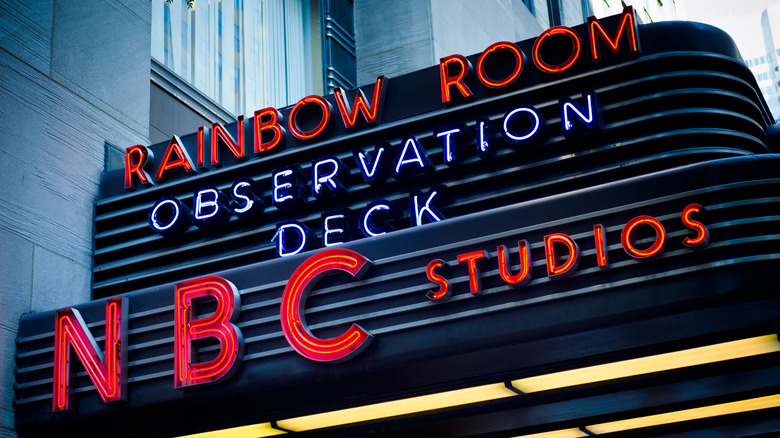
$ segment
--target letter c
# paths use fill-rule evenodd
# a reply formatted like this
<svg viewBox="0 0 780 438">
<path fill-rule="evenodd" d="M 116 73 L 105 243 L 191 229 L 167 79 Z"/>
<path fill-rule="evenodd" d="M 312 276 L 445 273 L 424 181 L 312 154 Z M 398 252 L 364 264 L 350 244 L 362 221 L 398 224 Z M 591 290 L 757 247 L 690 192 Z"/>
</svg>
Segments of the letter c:
<svg viewBox="0 0 780 438">
<path fill-rule="evenodd" d="M 289 280 L 283 294 L 281 305 L 281 323 L 284 334 L 291 346 L 301 355 L 312 360 L 322 362 L 335 362 L 347 360 L 355 356 L 368 346 L 373 336 L 355 323 L 342 335 L 329 339 L 321 339 L 312 334 L 305 321 L 305 309 L 306 299 L 316 283 L 323 277 L 342 271 L 346 272 L 359 279 L 373 263 L 357 252 L 341 248 L 323 250 L 311 257 L 298 267 Z"/>
</svg>

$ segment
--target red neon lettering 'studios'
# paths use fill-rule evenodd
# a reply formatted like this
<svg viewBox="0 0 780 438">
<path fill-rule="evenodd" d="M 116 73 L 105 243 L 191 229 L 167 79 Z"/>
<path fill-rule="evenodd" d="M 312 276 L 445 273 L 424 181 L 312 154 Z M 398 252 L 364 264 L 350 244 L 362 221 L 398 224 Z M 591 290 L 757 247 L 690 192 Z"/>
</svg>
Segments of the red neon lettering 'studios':
<svg viewBox="0 0 780 438">
<path fill-rule="evenodd" d="M 547 262 L 547 271 L 549 277 L 562 277 L 570 275 L 574 273 L 579 265 L 580 257 L 579 245 L 569 236 L 565 234 L 557 233 L 548 235 L 544 239 L 545 251 Z M 557 245 L 562 245 L 566 248 L 567 253 L 563 263 L 559 263 L 560 255 L 556 250 Z"/>
<path fill-rule="evenodd" d="M 426 296 L 431 300 L 437 302 L 443 302 L 448 300 L 451 295 L 451 283 L 439 272 L 446 267 L 446 263 L 440 259 L 436 259 L 429 263 L 426 269 L 427 279 L 439 285 L 439 289 L 436 291 L 430 290 Z"/>
<path fill-rule="evenodd" d="M 631 220 L 625 225 L 621 234 L 621 242 L 623 247 L 627 254 L 636 259 L 648 259 L 658 256 L 663 253 L 666 243 L 666 232 L 663 226 L 659 220 L 650 216 L 640 216 Z M 642 225 L 647 225 L 654 229 L 655 233 L 655 240 L 647 249 L 641 249 L 636 246 L 634 242 L 634 234 L 637 227 Z"/>
<path fill-rule="evenodd" d="M 477 74 L 478 78 L 482 84 L 490 88 L 501 88 L 510 85 L 519 77 L 523 70 L 525 62 L 525 57 L 522 51 L 517 45 L 510 42 L 497 42 L 488 47 L 481 55 L 477 64 Z M 489 55 L 490 55 L 500 50 L 510 51 L 515 59 L 515 66 L 511 73 L 506 78 L 498 80 L 490 78 L 485 71 L 485 63 Z"/>
<path fill-rule="evenodd" d="M 516 286 L 521 286 L 527 284 L 532 278 L 532 263 L 529 248 L 529 243 L 525 240 L 520 240 L 518 244 L 520 263 L 520 268 L 517 274 L 511 274 L 511 265 L 508 247 L 500 244 L 497 248 L 499 273 L 502 279 L 508 284 Z"/>
<path fill-rule="evenodd" d="M 440 79 L 442 99 L 442 103 L 448 103 L 452 100 L 451 87 L 453 84 L 465 99 L 473 96 L 472 90 L 463 82 L 472 68 L 470 63 L 464 56 L 456 54 L 440 59 Z M 451 74 L 451 70 L 457 71 L 457 73 Z"/>
</svg>

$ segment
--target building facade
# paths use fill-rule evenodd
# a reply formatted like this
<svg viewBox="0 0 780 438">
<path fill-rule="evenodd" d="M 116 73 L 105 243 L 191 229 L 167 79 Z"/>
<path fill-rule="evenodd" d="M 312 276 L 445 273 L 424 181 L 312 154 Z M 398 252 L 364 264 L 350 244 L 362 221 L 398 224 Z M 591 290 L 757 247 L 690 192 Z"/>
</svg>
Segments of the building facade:
<svg viewBox="0 0 780 438">
<path fill-rule="evenodd" d="M 3 187 L 3 271 L 3 434 L 35 437 L 72 429 L 86 435 L 139 434 L 139 418 L 156 425 L 147 436 L 173 436 L 254 424 L 253 437 L 298 431 L 309 436 L 481 436 L 588 435 L 613 432 L 714 433 L 725 437 L 750 428 L 777 432 L 777 300 L 762 287 L 777 256 L 773 243 L 776 143 L 768 108 L 730 39 L 719 30 L 682 24 L 638 26 L 639 8 L 584 24 L 584 2 L 392 2 L 274 2 L 165 3 L 123 5 L 68 2 L 2 5 L 9 25 L 3 28 Z M 573 383 L 534 383 L 569 371 L 579 376 Z M 220 342 L 198 340 L 197 327 L 218 331 Z M 610 368 L 609 377 L 582 380 L 583 371 Z M 56 372 L 73 363 L 93 364 L 99 369 Z M 350 277 L 325 278 L 336 262 Z M 241 215 L 259 204 L 263 220 Z M 696 31 L 702 34 L 679 47 L 671 44 Z"/>
</svg>

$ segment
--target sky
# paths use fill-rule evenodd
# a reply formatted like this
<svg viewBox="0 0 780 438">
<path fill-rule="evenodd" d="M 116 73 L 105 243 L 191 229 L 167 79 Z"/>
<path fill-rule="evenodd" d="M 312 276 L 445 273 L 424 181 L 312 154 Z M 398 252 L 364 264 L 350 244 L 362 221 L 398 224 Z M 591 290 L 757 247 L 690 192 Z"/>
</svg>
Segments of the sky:
<svg viewBox="0 0 780 438">
<path fill-rule="evenodd" d="M 713 25 L 720 28 L 730 34 L 737 44 L 744 59 L 761 56 L 765 54 L 763 39 L 760 28 L 760 15 L 765 8 L 772 7 L 777 10 L 773 17 L 770 13 L 770 19 L 774 18 L 772 25 L 776 42 L 780 36 L 780 0 L 677 0 L 678 4 L 682 3 L 685 11 L 685 19 L 689 21 L 697 21 Z"/>
</svg>

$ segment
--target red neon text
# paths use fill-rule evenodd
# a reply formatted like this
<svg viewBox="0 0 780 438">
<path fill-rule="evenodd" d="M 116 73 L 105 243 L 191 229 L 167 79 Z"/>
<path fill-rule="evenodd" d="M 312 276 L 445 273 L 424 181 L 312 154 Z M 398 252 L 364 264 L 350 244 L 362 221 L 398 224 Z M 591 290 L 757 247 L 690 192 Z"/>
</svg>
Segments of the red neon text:
<svg viewBox="0 0 780 438">
<path fill-rule="evenodd" d="M 437 259 L 430 262 L 427 267 L 426 271 L 427 279 L 439 285 L 439 289 L 434 292 L 433 290 L 429 291 L 426 296 L 432 301 L 443 302 L 449 299 L 451 295 L 451 283 L 439 273 L 436 272 L 441 270 L 447 266 L 444 261 L 440 259 Z"/>
<path fill-rule="evenodd" d="M 637 23 L 633 8 L 630 5 L 624 8 L 618 28 L 613 39 L 609 36 L 600 23 L 595 17 L 588 17 L 588 27 L 592 59 L 598 62 L 601 58 L 599 46 L 599 40 L 604 41 L 613 54 L 617 54 L 622 36 L 625 35 L 628 41 L 629 53 L 636 53 L 640 50 L 639 45 Z"/>
<path fill-rule="evenodd" d="M 289 122 L 288 127 L 293 136 L 302 140 L 309 140 L 313 139 L 325 131 L 330 124 L 332 109 L 331 105 L 322 96 L 312 95 L 303 98 L 294 106 L 289 115 Z M 312 104 L 319 107 L 321 112 L 320 119 L 317 125 L 313 128 L 307 131 L 303 130 L 298 123 L 298 118 L 305 106 Z"/>
<path fill-rule="evenodd" d="M 631 220 L 625 225 L 621 234 L 621 242 L 624 249 L 631 257 L 638 259 L 647 259 L 658 256 L 663 253 L 666 243 L 666 232 L 663 226 L 659 220 L 650 216 L 640 216 Z M 655 232 L 655 240 L 648 248 L 644 249 L 639 248 L 633 243 L 635 230 L 642 225 L 646 225 L 651 227 Z"/>
<path fill-rule="evenodd" d="M 482 291 L 481 276 L 481 271 L 478 263 L 480 259 L 486 259 L 489 257 L 487 252 L 485 250 L 481 250 L 459 255 L 456 260 L 460 263 L 466 262 L 468 266 L 470 290 L 472 294 L 480 295 Z"/>
<path fill-rule="evenodd" d="M 125 170 L 124 183 L 125 189 L 132 190 L 135 188 L 133 180 L 133 175 L 136 175 L 138 179 L 142 184 L 147 185 L 153 184 L 151 178 L 144 168 L 151 157 L 151 153 L 144 145 L 136 145 L 126 149 L 125 154 Z"/>
<path fill-rule="evenodd" d="M 697 232 L 696 236 L 692 238 L 688 237 L 683 239 L 683 244 L 689 247 L 703 247 L 708 244 L 710 237 L 709 231 L 702 223 L 691 218 L 692 215 L 704 212 L 706 210 L 699 204 L 690 204 L 682 211 L 682 221 L 685 226 Z"/>
<path fill-rule="evenodd" d="M 570 236 L 563 234 L 558 233 L 545 236 L 544 240 L 548 277 L 561 277 L 570 275 L 576 271 L 580 261 L 580 251 L 576 242 Z M 559 263 L 560 259 L 560 252 L 556 251 L 556 247 L 561 245 L 567 250 L 566 255 L 563 259 L 563 263 Z"/>
<path fill-rule="evenodd" d="M 177 136 L 175 134 L 171 139 L 158 169 L 154 177 L 155 181 L 159 181 L 163 180 L 165 172 L 178 167 L 182 167 L 187 172 L 192 172 L 195 170 L 192 164 L 192 162 L 186 150 L 182 145 L 181 139 Z M 171 156 L 175 154 L 177 158 L 171 162 Z"/>
<path fill-rule="evenodd" d="M 334 93 L 345 128 L 352 128 L 356 126 L 357 122 L 358 114 L 362 113 L 366 123 L 376 123 L 382 106 L 386 87 L 385 88 L 386 78 L 380 75 L 376 80 L 374 91 L 370 105 L 368 104 L 364 93 L 362 89 L 358 89 L 355 98 L 354 103 L 351 107 L 345 96 L 345 92 L 340 88 L 335 88 Z"/>
<path fill-rule="evenodd" d="M 210 276 L 182 282 L 176 284 L 175 299 L 175 330 L 174 375 L 175 387 L 180 388 L 217 382 L 228 377 L 235 368 L 234 364 L 243 356 L 243 337 L 240 330 L 233 322 L 237 319 L 240 308 L 240 297 L 236 288 L 231 282 L 221 277 Z M 193 363 L 197 353 L 193 348 L 194 341 L 213 337 L 221 344 L 217 357 L 210 361 Z M 212 315 L 201 319 L 196 319 L 196 311 L 195 300 L 210 298 L 216 300 L 217 307 Z"/>
<path fill-rule="evenodd" d="M 121 297 L 106 301 L 105 355 L 100 350 L 94 337 L 89 333 L 86 323 L 78 310 L 70 308 L 56 312 L 54 354 L 53 403 L 53 411 L 67 410 L 73 408 L 71 384 L 71 347 L 76 353 L 99 394 L 104 402 L 126 400 L 127 352 L 127 304 L 125 299 Z"/>
<path fill-rule="evenodd" d="M 254 113 L 254 152 L 259 153 L 271 150 L 278 146 L 283 146 L 286 139 L 286 131 L 281 125 L 281 117 L 275 108 L 270 107 L 262 110 L 259 110 Z M 262 133 L 266 131 L 271 131 L 271 139 L 268 141 L 263 141 Z M 267 117 L 267 120 L 263 120 Z"/>
<path fill-rule="evenodd" d="M 449 103 L 452 99 L 450 88 L 454 85 L 464 98 L 472 97 L 473 93 L 463 81 L 471 70 L 471 64 L 464 56 L 455 54 L 441 59 L 440 64 L 440 78 L 442 98 L 442 103 Z M 453 64 L 457 73 L 451 74 Z"/>
<path fill-rule="evenodd" d="M 601 224 L 594 225 L 594 239 L 596 248 L 597 262 L 598 266 L 603 268 L 608 266 L 608 251 L 606 237 L 606 232 L 604 228 Z"/>
<path fill-rule="evenodd" d="M 339 336 L 329 339 L 320 339 L 309 330 L 305 318 L 306 299 L 318 280 L 325 276 L 345 271 L 359 280 L 373 263 L 360 254 L 350 250 L 339 248 L 332 248 L 320 252 L 312 256 L 297 268 L 288 282 L 283 294 L 281 305 L 281 322 L 284 335 L 292 347 L 301 355 L 311 360 L 323 362 L 336 362 L 346 360 L 360 353 L 372 340 L 372 335 L 357 324 L 353 324 L 346 332 Z"/>
<path fill-rule="evenodd" d="M 237 122 L 237 141 L 218 123 L 213 123 L 211 131 L 211 165 L 218 167 L 222 166 L 220 143 L 224 143 L 236 158 L 243 159 L 245 154 L 244 137 L 244 117 L 239 115 Z"/>
<path fill-rule="evenodd" d="M 518 244 L 520 263 L 520 271 L 516 274 L 511 274 L 511 264 L 509 254 L 509 250 L 503 245 L 497 246 L 499 272 L 502 279 L 508 284 L 519 286 L 527 284 L 532 278 L 532 263 L 530 255 L 530 248 L 526 240 L 520 240 Z"/>
<path fill-rule="evenodd" d="M 542 71 L 548 73 L 559 73 L 571 68 L 580 56 L 582 43 L 577 33 L 568 27 L 559 26 L 548 29 L 537 38 L 533 47 L 532 56 L 535 65 Z M 549 64 L 542 59 L 541 52 L 543 45 L 549 38 L 556 35 L 564 35 L 570 39 L 572 44 L 572 52 L 570 56 L 560 64 L 556 65 Z"/>
<path fill-rule="evenodd" d="M 509 42 L 498 42 L 488 47 L 481 55 L 477 64 L 477 75 L 479 80 L 486 86 L 492 88 L 499 88 L 507 86 L 514 82 L 520 75 L 523 70 L 525 62 L 525 56 L 518 46 Z M 485 63 L 489 55 L 499 50 L 506 50 L 513 54 L 515 58 L 515 66 L 512 72 L 505 78 L 501 80 L 490 79 L 485 71 Z"/>
</svg>

